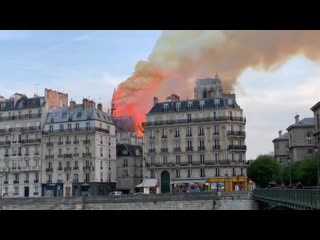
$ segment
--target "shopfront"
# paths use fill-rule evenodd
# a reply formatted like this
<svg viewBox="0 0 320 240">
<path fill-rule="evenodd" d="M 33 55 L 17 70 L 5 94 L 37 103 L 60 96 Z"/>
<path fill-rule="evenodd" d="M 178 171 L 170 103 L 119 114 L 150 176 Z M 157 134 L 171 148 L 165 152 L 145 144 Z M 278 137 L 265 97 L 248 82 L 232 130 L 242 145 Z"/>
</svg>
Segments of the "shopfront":
<svg viewBox="0 0 320 240">
<path fill-rule="evenodd" d="M 210 190 L 225 191 L 229 192 L 234 191 L 248 191 L 248 179 L 247 177 L 243 177 L 237 176 L 239 177 L 221 177 L 211 178 L 207 180 L 206 185 L 209 191 Z"/>
<path fill-rule="evenodd" d="M 189 180 L 191 179 L 182 180 L 178 179 L 180 180 L 173 180 L 172 183 L 173 186 L 172 191 L 174 193 L 181 193 L 193 191 L 194 192 L 203 192 L 206 188 L 206 184 L 205 186 L 206 180 L 197 180 L 199 179 Z"/>
</svg>

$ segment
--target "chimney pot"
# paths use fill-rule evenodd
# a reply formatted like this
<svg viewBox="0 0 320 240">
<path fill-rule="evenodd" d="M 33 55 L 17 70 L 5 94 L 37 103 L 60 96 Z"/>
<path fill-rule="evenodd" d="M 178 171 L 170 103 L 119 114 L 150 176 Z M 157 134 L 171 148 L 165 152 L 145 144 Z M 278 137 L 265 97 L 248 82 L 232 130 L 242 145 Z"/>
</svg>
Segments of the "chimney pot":
<svg viewBox="0 0 320 240">
<path fill-rule="evenodd" d="M 103 107 L 101 103 L 100 102 L 97 106 L 97 109 L 101 111 L 103 111 Z"/>
<path fill-rule="evenodd" d="M 279 132 L 279 137 L 281 137 L 282 133 L 282 131 L 280 129 L 279 131 L 278 134 Z"/>
<path fill-rule="evenodd" d="M 295 118 L 295 123 L 298 124 L 299 122 L 299 115 L 296 115 Z"/>
<path fill-rule="evenodd" d="M 153 101 L 154 105 L 158 103 L 158 98 L 156 97 L 154 97 Z"/>
</svg>

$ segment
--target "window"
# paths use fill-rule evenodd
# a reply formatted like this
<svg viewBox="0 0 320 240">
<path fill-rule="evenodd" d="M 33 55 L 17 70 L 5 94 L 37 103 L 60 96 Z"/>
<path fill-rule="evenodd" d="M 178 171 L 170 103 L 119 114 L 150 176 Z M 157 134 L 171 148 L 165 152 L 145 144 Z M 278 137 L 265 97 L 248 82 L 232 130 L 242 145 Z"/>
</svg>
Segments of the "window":
<svg viewBox="0 0 320 240">
<path fill-rule="evenodd" d="M 78 168 L 78 161 L 75 161 L 74 163 L 74 167 L 77 168 Z"/>
<path fill-rule="evenodd" d="M 128 170 L 123 170 L 123 177 L 128 177 Z"/>
<path fill-rule="evenodd" d="M 75 126 L 76 130 L 79 130 L 79 123 L 76 123 Z"/>
<path fill-rule="evenodd" d="M 90 122 L 86 122 L 86 128 L 87 130 L 90 129 Z"/>
<path fill-rule="evenodd" d="M 38 186 L 34 186 L 34 193 L 38 193 L 39 191 L 39 187 Z"/>
<path fill-rule="evenodd" d="M 174 177 L 179 178 L 180 178 L 180 170 L 178 169 L 176 169 L 176 176 Z"/>
<path fill-rule="evenodd" d="M 6 191 L 4 191 L 7 196 L 8 194 L 8 187 L 5 187 L 4 190 Z"/>
<path fill-rule="evenodd" d="M 29 110 L 28 112 L 29 118 L 32 118 L 32 110 Z"/>
<path fill-rule="evenodd" d="M 187 177 L 190 178 L 192 177 L 192 170 L 190 169 L 188 169 L 188 173 Z"/>
<path fill-rule="evenodd" d="M 220 103 L 220 99 L 214 99 L 214 104 L 215 108 L 218 108 Z"/>
<path fill-rule="evenodd" d="M 218 168 L 215 169 L 216 176 L 220 176 L 220 169 Z"/>
<path fill-rule="evenodd" d="M 25 155 L 29 155 L 29 148 L 27 146 L 25 149 Z"/>
<path fill-rule="evenodd" d="M 188 160 L 188 164 L 191 165 L 192 163 L 192 155 L 189 155 L 187 156 Z"/>
<path fill-rule="evenodd" d="M 214 110 L 213 115 L 213 120 L 217 120 L 217 114 Z"/>
<path fill-rule="evenodd" d="M 168 111 L 168 104 L 164 104 L 163 107 L 163 111 L 166 112 Z"/>
<path fill-rule="evenodd" d="M 199 136 L 204 136 L 204 128 L 200 127 L 199 130 Z"/>
<path fill-rule="evenodd" d="M 28 181 L 29 181 L 29 173 L 26 173 L 25 176 L 25 180 Z"/>
<path fill-rule="evenodd" d="M 65 119 L 67 115 L 67 112 L 63 112 L 62 114 L 62 118 Z"/>
<path fill-rule="evenodd" d="M 74 174 L 73 180 L 77 182 L 78 182 L 78 174 Z"/>
<path fill-rule="evenodd" d="M 100 147 L 100 156 L 103 157 L 103 149 L 104 148 Z"/>
<path fill-rule="evenodd" d="M 162 129 L 162 137 L 167 137 L 167 130 L 166 129 Z"/>
<path fill-rule="evenodd" d="M 191 150 L 192 148 L 192 141 L 187 141 L 187 146 L 188 150 Z"/>
<path fill-rule="evenodd" d="M 235 176 L 236 175 L 235 172 L 235 168 L 232 168 L 232 175 Z"/>
<path fill-rule="evenodd" d="M 81 118 L 82 112 L 78 112 L 77 114 L 77 118 Z"/>
<path fill-rule="evenodd" d="M 155 178 L 155 171 L 153 170 L 150 171 L 150 176 L 151 178 Z"/>
<path fill-rule="evenodd" d="M 86 154 L 89 154 L 89 147 L 86 147 Z"/>
<path fill-rule="evenodd" d="M 187 137 L 193 136 L 192 135 L 192 130 L 189 126 L 187 129 Z"/>
<path fill-rule="evenodd" d="M 61 169 L 62 169 L 62 162 L 58 162 L 58 168 Z"/>
<path fill-rule="evenodd" d="M 103 170 L 103 161 L 101 159 L 100 164 L 100 170 Z"/>
<path fill-rule="evenodd" d="M 86 173 L 85 178 L 85 182 L 89 182 L 90 180 L 90 174 L 88 173 Z"/>
<path fill-rule="evenodd" d="M 219 126 L 215 126 L 214 129 L 214 135 L 219 135 Z"/>
<path fill-rule="evenodd" d="M 167 156 L 163 156 L 163 165 L 167 165 Z"/>
<path fill-rule="evenodd" d="M 192 121 L 192 114 L 187 114 L 187 121 L 188 123 Z"/>
<path fill-rule="evenodd" d="M 64 125 L 62 124 L 60 124 L 60 132 L 63 132 L 64 130 Z"/>
<path fill-rule="evenodd" d="M 70 175 L 71 174 L 66 174 L 67 181 L 69 181 Z"/>
<path fill-rule="evenodd" d="M 180 141 L 178 140 L 176 141 L 175 142 L 175 147 L 177 151 L 180 147 Z"/>
<path fill-rule="evenodd" d="M 52 169 L 52 162 L 48 162 L 48 168 L 51 169 Z"/>
<path fill-rule="evenodd" d="M 200 101 L 199 104 L 199 108 L 202 109 L 203 109 L 205 102 L 206 101 Z"/>
<path fill-rule="evenodd" d="M 229 119 L 232 120 L 233 120 L 233 118 L 232 111 L 229 111 Z"/>
<path fill-rule="evenodd" d="M 68 124 L 68 131 L 72 131 L 72 124 Z"/>
<path fill-rule="evenodd" d="M 37 173 L 35 173 L 35 179 L 37 182 L 39 178 L 39 174 Z"/>
<path fill-rule="evenodd" d="M 188 110 L 191 110 L 193 105 L 193 102 L 188 102 L 187 105 Z"/>
<path fill-rule="evenodd" d="M 205 170 L 206 169 L 202 168 L 200 170 L 200 177 L 205 177 Z"/>
<path fill-rule="evenodd" d="M 241 176 L 243 176 L 243 168 L 239 169 L 241 170 Z"/>
<path fill-rule="evenodd" d="M 155 163 L 155 156 L 151 156 L 151 165 L 154 165 Z"/>
<path fill-rule="evenodd" d="M 19 182 L 19 174 L 15 174 L 15 181 Z"/>
<path fill-rule="evenodd" d="M 49 132 L 53 132 L 53 125 L 50 125 L 49 128 Z"/>
<path fill-rule="evenodd" d="M 17 195 L 19 194 L 19 187 L 14 187 L 14 194 Z"/>
<path fill-rule="evenodd" d="M 103 144 L 103 135 L 100 135 L 100 144 Z"/>
<path fill-rule="evenodd" d="M 123 167 L 127 167 L 128 165 L 128 160 L 127 159 L 123 159 Z M 152 158 L 152 157 L 151 156 L 151 158 Z M 153 158 L 154 158 L 154 157 L 153 156 Z M 152 161 L 152 160 L 151 159 L 151 161 Z"/>
<path fill-rule="evenodd" d="M 200 164 L 204 164 L 205 160 L 205 155 L 204 154 L 200 154 Z"/>
<path fill-rule="evenodd" d="M 179 112 L 180 111 L 181 103 L 176 103 L 176 111 Z"/>
<path fill-rule="evenodd" d="M 180 155 L 176 155 L 176 164 L 179 165 L 180 165 Z"/>
</svg>

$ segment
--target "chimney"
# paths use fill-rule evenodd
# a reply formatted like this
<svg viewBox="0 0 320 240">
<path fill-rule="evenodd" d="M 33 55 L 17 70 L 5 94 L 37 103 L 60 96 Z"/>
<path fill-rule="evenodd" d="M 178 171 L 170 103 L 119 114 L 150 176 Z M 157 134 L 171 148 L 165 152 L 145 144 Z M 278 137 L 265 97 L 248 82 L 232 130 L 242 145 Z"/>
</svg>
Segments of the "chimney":
<svg viewBox="0 0 320 240">
<path fill-rule="evenodd" d="M 70 102 L 70 109 L 75 109 L 76 102 L 72 100 Z"/>
<path fill-rule="evenodd" d="M 88 100 L 89 99 L 85 98 L 83 100 L 82 106 L 83 105 L 82 107 L 85 109 L 89 107 L 88 104 Z"/>
<path fill-rule="evenodd" d="M 97 109 L 101 111 L 103 111 L 103 108 L 101 103 L 100 102 L 97 106 Z"/>
<path fill-rule="evenodd" d="M 282 133 L 282 131 L 280 129 L 279 131 L 278 134 L 279 132 L 279 137 L 281 137 Z"/>
<path fill-rule="evenodd" d="M 154 105 L 158 103 L 158 98 L 156 97 L 154 97 L 153 101 Z"/>
<path fill-rule="evenodd" d="M 295 124 L 298 124 L 299 122 L 299 115 L 296 115 L 295 118 Z"/>
<path fill-rule="evenodd" d="M 0 96 L 0 102 L 4 102 L 6 99 L 2 96 Z"/>
</svg>

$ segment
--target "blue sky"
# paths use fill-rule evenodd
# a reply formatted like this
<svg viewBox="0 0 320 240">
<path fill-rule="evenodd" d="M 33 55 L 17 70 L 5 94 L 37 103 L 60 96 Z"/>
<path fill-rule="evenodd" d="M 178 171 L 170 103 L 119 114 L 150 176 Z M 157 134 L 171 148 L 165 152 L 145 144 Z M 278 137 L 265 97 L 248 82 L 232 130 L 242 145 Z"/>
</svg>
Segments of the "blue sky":
<svg viewBox="0 0 320 240">
<path fill-rule="evenodd" d="M 26 93 L 30 97 L 36 92 L 42 96 L 45 88 L 49 88 L 70 93 L 68 99 L 72 98 L 79 102 L 84 97 L 89 97 L 98 102 L 109 104 L 114 88 L 132 74 L 137 61 L 147 59 L 162 31 L 131 31 L 0 31 L 0 80 L 1 86 L 0 95 L 7 97 L 16 92 Z M 280 129 L 284 130 L 294 122 L 294 117 L 296 113 L 300 114 L 300 118 L 313 116 L 310 107 L 320 100 L 320 82 L 318 78 L 320 74 L 320 65 L 307 60 L 302 56 L 296 56 L 272 72 L 265 72 L 252 69 L 247 69 L 240 77 L 235 91 L 239 103 L 247 117 L 247 137 L 246 141 L 248 146 L 247 158 L 251 159 L 262 153 L 268 153 L 273 151 L 272 139 L 276 137 Z M 223 80 L 223 73 L 218 74 Z"/>
</svg>

